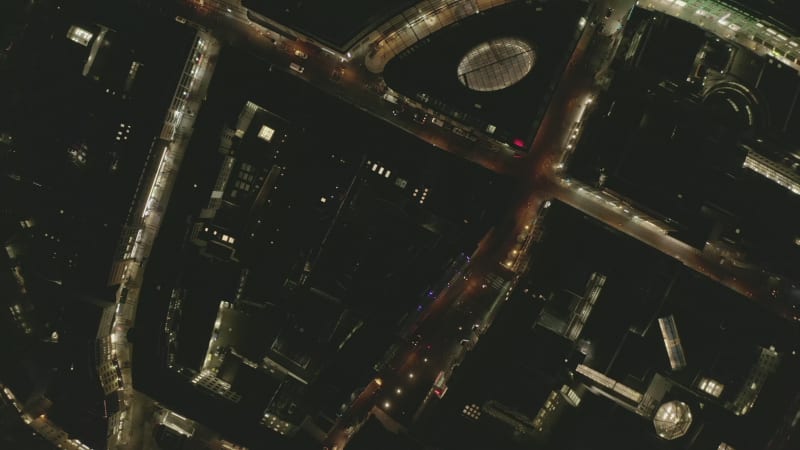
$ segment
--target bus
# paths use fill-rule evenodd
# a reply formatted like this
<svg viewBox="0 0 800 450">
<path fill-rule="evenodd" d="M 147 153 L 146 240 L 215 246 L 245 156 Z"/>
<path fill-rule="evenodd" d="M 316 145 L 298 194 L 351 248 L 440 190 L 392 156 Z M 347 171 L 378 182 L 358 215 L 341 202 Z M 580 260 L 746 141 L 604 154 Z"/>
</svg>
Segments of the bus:
<svg viewBox="0 0 800 450">
<path fill-rule="evenodd" d="M 435 380 L 433 386 L 433 392 L 440 400 L 444 396 L 448 389 L 446 385 L 445 374 L 444 370 L 440 371 Z"/>
</svg>

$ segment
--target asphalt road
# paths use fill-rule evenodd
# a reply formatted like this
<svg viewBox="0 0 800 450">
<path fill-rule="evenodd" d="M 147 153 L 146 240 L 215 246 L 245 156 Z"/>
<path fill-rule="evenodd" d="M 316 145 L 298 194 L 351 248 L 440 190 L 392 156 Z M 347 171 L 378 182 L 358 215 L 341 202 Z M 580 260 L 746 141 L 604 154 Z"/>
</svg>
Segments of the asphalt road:
<svg viewBox="0 0 800 450">
<path fill-rule="evenodd" d="M 586 56 L 585 51 L 594 36 L 593 27 L 588 27 L 575 49 L 528 154 L 518 161 L 520 168 L 516 171 L 524 186 L 509 217 L 483 239 L 471 260 L 468 277 L 463 277 L 441 294 L 417 331 L 421 337 L 421 342 L 399 354 L 389 372 L 381 375 L 384 380 L 381 393 L 374 395 L 371 403 L 358 404 L 358 410 L 352 408 L 329 436 L 327 447 L 340 449 L 346 446 L 348 435 L 340 431 L 353 426 L 352 421 L 362 420 L 368 406 L 376 406 L 402 424 L 410 424 L 419 413 L 418 404 L 425 405 L 432 398 L 430 389 L 440 370 L 450 375 L 454 366 L 464 354 L 464 348 L 460 344 L 464 330 L 472 321 L 485 328 L 491 324 L 483 321 L 496 301 L 502 301 L 503 291 L 486 296 L 487 284 L 493 277 L 512 281 L 513 273 L 504 266 L 509 256 L 520 244 L 518 237 L 527 233 L 547 201 L 553 198 L 555 166 L 566 149 L 565 144 L 576 116 L 582 112 L 594 86 L 595 74 L 591 67 L 582 64 Z M 416 391 L 416 395 L 401 400 L 396 389 Z M 594 11 L 605 12 L 605 8 L 596 7 Z M 413 389 L 415 385 L 421 385 L 421 389 Z M 424 394 L 419 399 L 419 390 Z"/>
<path fill-rule="evenodd" d="M 626 234 L 658 249 L 700 272 L 753 299 L 765 299 L 763 279 L 715 264 L 693 249 L 664 234 L 657 222 L 629 206 L 626 213 L 599 195 L 591 195 L 591 189 L 574 182 L 565 183 L 561 176 L 560 166 L 569 152 L 568 141 L 578 118 L 588 110 L 592 98 L 599 93 L 596 70 L 604 68 L 587 64 L 593 55 L 586 52 L 591 40 L 598 39 L 593 22 L 616 21 L 623 25 L 634 0 L 607 0 L 597 2 L 585 31 L 571 57 L 528 153 L 519 159 L 511 148 L 480 135 L 473 141 L 453 133 L 450 128 L 414 122 L 408 114 L 394 114 L 395 105 L 383 99 L 381 77 L 368 71 L 358 56 L 350 59 L 323 50 L 311 42 L 288 40 L 250 21 L 239 5 L 229 5 L 220 0 L 186 0 L 185 16 L 203 27 L 208 27 L 229 44 L 243 46 L 273 62 L 273 70 L 284 70 L 369 113 L 405 130 L 438 147 L 496 172 L 518 177 L 523 187 L 508 217 L 482 240 L 468 267 L 469 275 L 458 280 L 438 297 L 425 313 L 416 330 L 421 339 L 416 346 L 408 345 L 399 352 L 380 378 L 367 386 L 341 418 L 324 445 L 342 449 L 366 414 L 377 407 L 399 424 L 410 424 L 421 406 L 431 399 L 430 389 L 436 376 L 443 370 L 448 375 L 465 352 L 462 342 L 465 327 L 477 324 L 480 331 L 491 324 L 491 312 L 504 293 L 518 271 L 523 270 L 530 229 L 549 200 L 558 199 Z M 618 41 L 612 37 L 592 46 L 592 51 L 614 55 L 611 47 Z M 303 72 L 293 71 L 288 67 L 292 62 L 302 66 Z M 604 18 L 608 7 L 613 9 L 610 19 Z M 490 285 L 494 280 L 501 280 L 500 286 Z"/>
<path fill-rule="evenodd" d="M 222 0 L 202 0 L 184 0 L 189 7 L 183 13 L 186 17 L 202 26 L 212 29 L 230 44 L 243 46 L 273 62 L 273 70 L 284 71 L 315 85 L 319 89 L 416 136 L 436 147 L 482 166 L 496 173 L 510 174 L 517 166 L 515 156 L 519 153 L 512 148 L 480 133 L 473 133 L 461 124 L 472 137 L 466 138 L 455 134 L 451 131 L 460 124 L 445 116 L 439 116 L 446 126 L 440 127 L 429 122 L 424 125 L 414 121 L 413 112 L 435 115 L 434 111 L 411 99 L 400 100 L 405 113 L 397 115 L 393 113 L 399 106 L 386 100 L 382 97 L 386 88 L 381 76 L 366 69 L 363 57 L 357 55 L 348 60 L 345 56 L 326 51 L 309 40 L 296 40 L 288 39 L 269 29 L 250 21 L 242 6 L 227 3 Z M 303 66 L 302 74 L 289 68 L 291 62 Z"/>
</svg>

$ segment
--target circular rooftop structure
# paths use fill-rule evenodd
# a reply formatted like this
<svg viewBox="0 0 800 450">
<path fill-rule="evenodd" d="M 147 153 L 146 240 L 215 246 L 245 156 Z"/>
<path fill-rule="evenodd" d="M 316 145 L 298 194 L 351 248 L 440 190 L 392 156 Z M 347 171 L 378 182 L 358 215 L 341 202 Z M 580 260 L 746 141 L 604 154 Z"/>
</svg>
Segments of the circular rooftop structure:
<svg viewBox="0 0 800 450">
<path fill-rule="evenodd" d="M 707 92 L 704 98 L 704 103 L 715 112 L 720 120 L 732 130 L 746 130 L 755 127 L 760 127 L 763 118 L 757 100 L 752 93 L 745 87 L 737 83 L 720 83 Z"/>
<path fill-rule="evenodd" d="M 487 92 L 502 90 L 515 84 L 524 78 L 533 68 L 535 60 L 535 53 L 529 44 L 519 38 L 500 38 L 482 43 L 468 51 L 458 64 L 457 73 L 460 82 L 466 87 L 474 91 Z"/>
<path fill-rule="evenodd" d="M 688 405 L 680 401 L 671 401 L 661 405 L 657 411 L 653 420 L 655 429 L 659 437 L 667 440 L 671 440 L 679 438 L 685 435 L 690 427 L 692 422 L 692 416 L 691 411 Z"/>
</svg>

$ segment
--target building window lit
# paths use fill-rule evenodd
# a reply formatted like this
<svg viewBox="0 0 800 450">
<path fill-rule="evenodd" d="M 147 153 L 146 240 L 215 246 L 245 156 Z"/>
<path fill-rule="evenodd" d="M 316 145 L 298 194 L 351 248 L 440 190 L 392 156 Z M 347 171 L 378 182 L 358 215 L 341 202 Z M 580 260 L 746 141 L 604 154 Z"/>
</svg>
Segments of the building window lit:
<svg viewBox="0 0 800 450">
<path fill-rule="evenodd" d="M 703 377 L 700 380 L 698 384 L 698 388 L 703 391 L 713 396 L 718 398 L 721 394 L 724 388 L 724 385 L 715 380 Z"/>
<path fill-rule="evenodd" d="M 93 37 L 93 34 L 87 30 L 77 26 L 71 26 L 67 33 L 67 37 L 74 42 L 79 44 L 83 46 L 87 46 Z"/>
<path fill-rule="evenodd" d="M 470 404 L 463 407 L 462 414 L 466 417 L 473 420 L 479 420 L 481 413 L 480 406 L 474 404 Z"/>
<path fill-rule="evenodd" d="M 270 142 L 271 141 L 274 134 L 275 130 L 266 125 L 262 125 L 258 133 L 258 137 L 268 142 Z"/>
<path fill-rule="evenodd" d="M 774 162 L 769 159 L 754 152 L 749 152 L 744 161 L 743 167 L 751 170 L 761 175 L 796 194 L 800 194 L 800 181 L 798 176 L 793 172 L 787 168 L 782 167 L 779 163 Z"/>
</svg>

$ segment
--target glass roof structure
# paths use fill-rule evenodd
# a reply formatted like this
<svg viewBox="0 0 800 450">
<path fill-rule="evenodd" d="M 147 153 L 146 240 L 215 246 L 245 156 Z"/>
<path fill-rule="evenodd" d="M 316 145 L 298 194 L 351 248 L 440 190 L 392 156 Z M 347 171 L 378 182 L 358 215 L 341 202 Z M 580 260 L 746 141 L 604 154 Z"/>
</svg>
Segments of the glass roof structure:
<svg viewBox="0 0 800 450">
<path fill-rule="evenodd" d="M 654 416 L 653 421 L 655 429 L 659 437 L 667 440 L 671 440 L 679 438 L 685 435 L 690 427 L 692 422 L 692 416 L 691 411 L 688 405 L 680 401 L 671 401 L 661 405 Z"/>
<path fill-rule="evenodd" d="M 67 37 L 71 40 L 85 47 L 87 46 L 93 37 L 93 33 L 85 29 L 78 26 L 73 25 L 69 29 L 67 33 Z"/>
<path fill-rule="evenodd" d="M 535 60 L 535 53 L 529 44 L 518 38 L 500 38 L 482 43 L 468 51 L 458 65 L 457 74 L 460 82 L 466 87 L 475 91 L 488 92 L 502 90 L 515 84 L 524 78 L 533 68 Z"/>
</svg>

